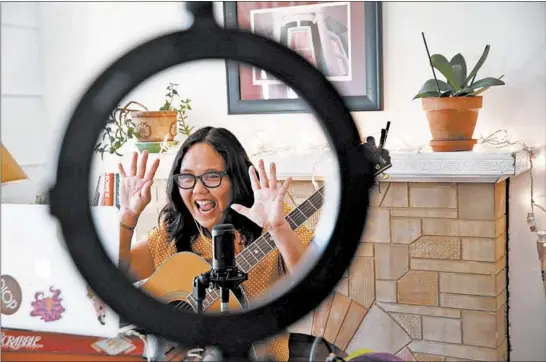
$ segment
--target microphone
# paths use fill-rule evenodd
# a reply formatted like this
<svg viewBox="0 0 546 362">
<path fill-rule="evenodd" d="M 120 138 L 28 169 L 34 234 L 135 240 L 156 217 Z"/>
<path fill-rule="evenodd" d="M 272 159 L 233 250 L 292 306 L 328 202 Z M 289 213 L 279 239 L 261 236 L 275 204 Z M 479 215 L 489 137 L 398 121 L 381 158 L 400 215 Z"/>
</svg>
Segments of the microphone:
<svg viewBox="0 0 546 362">
<path fill-rule="evenodd" d="M 231 224 L 217 224 L 212 229 L 213 251 L 213 257 L 212 266 L 214 271 L 221 273 L 230 271 L 235 268 L 235 227 Z"/>
</svg>

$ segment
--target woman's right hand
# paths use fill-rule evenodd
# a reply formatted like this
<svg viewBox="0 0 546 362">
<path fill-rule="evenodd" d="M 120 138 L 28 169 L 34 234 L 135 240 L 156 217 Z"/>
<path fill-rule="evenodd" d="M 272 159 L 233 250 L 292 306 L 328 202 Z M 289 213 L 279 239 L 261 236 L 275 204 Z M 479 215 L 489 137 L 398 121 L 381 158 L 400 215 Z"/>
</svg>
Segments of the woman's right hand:
<svg viewBox="0 0 546 362">
<path fill-rule="evenodd" d="M 123 215 L 132 218 L 136 221 L 142 212 L 151 200 L 151 188 L 155 174 L 159 166 L 160 160 L 156 159 L 148 169 L 147 165 L 148 157 L 148 152 L 144 151 L 139 160 L 137 152 L 133 153 L 129 172 L 127 174 L 121 162 L 117 165 L 120 173 L 120 196 L 119 194 L 120 210 Z"/>
</svg>

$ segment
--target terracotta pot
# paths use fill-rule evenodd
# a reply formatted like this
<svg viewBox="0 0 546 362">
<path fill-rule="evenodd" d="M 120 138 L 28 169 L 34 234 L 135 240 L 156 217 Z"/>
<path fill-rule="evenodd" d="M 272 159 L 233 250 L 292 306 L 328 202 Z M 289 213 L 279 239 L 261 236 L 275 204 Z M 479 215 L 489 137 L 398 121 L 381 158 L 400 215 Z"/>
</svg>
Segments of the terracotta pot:
<svg viewBox="0 0 546 362">
<path fill-rule="evenodd" d="M 435 152 L 471 151 L 474 145 L 477 141 L 473 136 L 478 117 L 479 111 L 482 107 L 482 96 L 475 97 L 442 97 L 422 98 L 422 104 L 427 116 L 429 127 L 432 137 L 430 144 Z"/>
<path fill-rule="evenodd" d="M 137 136 L 139 142 L 152 142 L 173 141 L 175 136 L 177 135 L 177 111 L 135 111 L 130 113 L 132 122 L 135 124 Z"/>
</svg>

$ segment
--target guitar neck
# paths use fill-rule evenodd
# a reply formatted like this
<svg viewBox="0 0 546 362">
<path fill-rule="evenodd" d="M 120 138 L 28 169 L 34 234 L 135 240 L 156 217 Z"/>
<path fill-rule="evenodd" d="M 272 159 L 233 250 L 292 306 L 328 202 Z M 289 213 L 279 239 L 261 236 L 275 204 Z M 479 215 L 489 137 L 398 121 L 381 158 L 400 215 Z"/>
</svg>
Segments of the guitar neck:
<svg viewBox="0 0 546 362">
<path fill-rule="evenodd" d="M 258 264 L 268 255 L 276 249 L 276 245 L 269 232 L 266 232 L 247 247 L 242 252 L 238 254 L 235 260 L 238 268 L 246 273 Z M 305 201 L 287 215 L 285 218 L 288 222 L 292 230 L 296 229 L 300 226 L 318 211 L 322 207 L 324 199 L 324 190 L 325 186 L 324 185 Z"/>
</svg>

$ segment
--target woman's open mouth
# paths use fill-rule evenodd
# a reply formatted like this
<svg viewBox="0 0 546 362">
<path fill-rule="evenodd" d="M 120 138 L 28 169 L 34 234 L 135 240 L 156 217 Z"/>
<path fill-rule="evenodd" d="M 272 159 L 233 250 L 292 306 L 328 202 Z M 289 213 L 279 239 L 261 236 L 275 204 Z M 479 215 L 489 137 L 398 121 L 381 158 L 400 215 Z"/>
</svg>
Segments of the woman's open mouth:
<svg viewBox="0 0 546 362">
<path fill-rule="evenodd" d="M 211 200 L 198 200 L 194 202 L 200 214 L 205 215 L 209 215 L 213 213 L 215 209 L 217 203 Z"/>
</svg>

